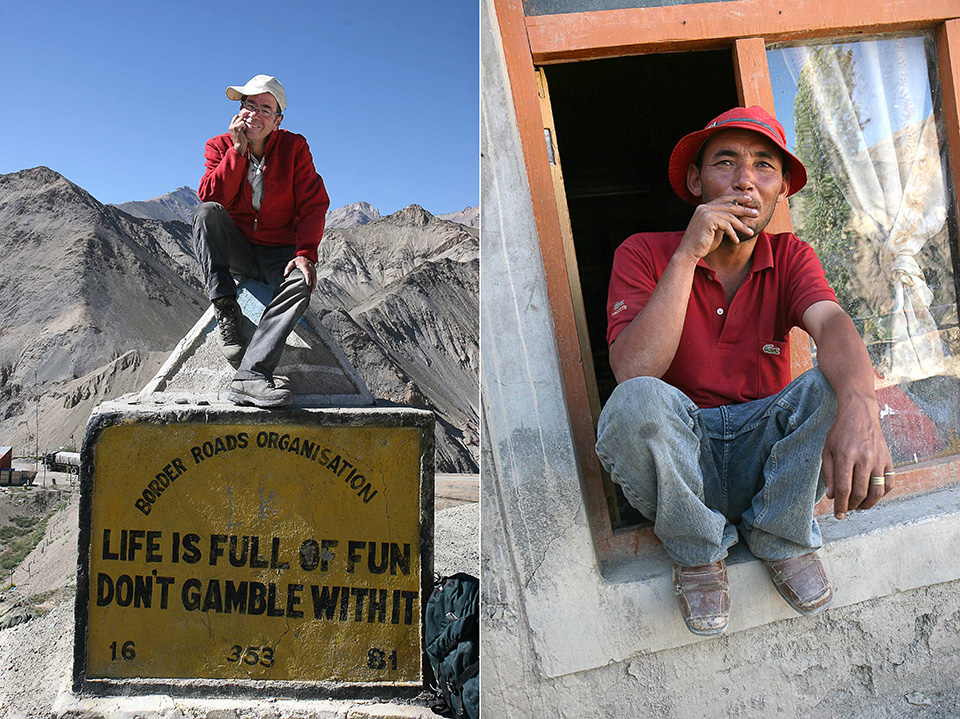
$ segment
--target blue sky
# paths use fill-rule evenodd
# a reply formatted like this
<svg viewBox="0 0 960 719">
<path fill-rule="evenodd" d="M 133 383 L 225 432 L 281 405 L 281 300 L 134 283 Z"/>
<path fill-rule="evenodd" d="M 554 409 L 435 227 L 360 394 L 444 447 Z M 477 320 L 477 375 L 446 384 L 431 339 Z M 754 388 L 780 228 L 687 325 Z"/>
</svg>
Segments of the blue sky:
<svg viewBox="0 0 960 719">
<path fill-rule="evenodd" d="M 330 194 L 332 208 L 365 199 L 385 215 L 417 202 L 433 213 L 453 212 L 479 203 L 479 54 L 478 5 L 474 2 L 392 2 L 388 0 L 235 2 L 231 3 L 31 0 L 4 0 L 0 5 L 0 69 L 5 77 L 0 175 L 40 165 L 51 167 L 108 204 L 155 197 L 187 184 L 195 189 L 203 173 L 203 146 L 208 137 L 224 132 L 238 106 L 223 94 L 227 85 L 242 84 L 257 73 L 274 74 L 285 86 L 289 104 L 281 127 L 305 135 Z"/>
</svg>

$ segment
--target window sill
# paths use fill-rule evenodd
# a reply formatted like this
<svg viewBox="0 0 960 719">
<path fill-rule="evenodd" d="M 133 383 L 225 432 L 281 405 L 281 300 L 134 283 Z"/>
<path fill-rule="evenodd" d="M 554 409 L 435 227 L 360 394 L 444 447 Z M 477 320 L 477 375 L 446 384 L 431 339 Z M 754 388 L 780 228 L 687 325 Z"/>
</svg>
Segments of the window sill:
<svg viewBox="0 0 960 719">
<path fill-rule="evenodd" d="M 883 503 L 868 512 L 854 512 L 841 522 L 829 516 L 820 520 L 825 544 L 819 552 L 834 590 L 833 609 L 926 586 L 960 579 L 960 566 L 951 553 L 935 549 L 960 545 L 960 486 L 956 485 Z M 563 632 L 541 634 L 541 656 L 545 673 L 552 677 L 596 668 L 635 656 L 709 640 L 688 633 L 678 613 L 672 587 L 672 563 L 662 550 L 634 557 L 606 562 L 602 567 L 603 581 L 592 598 L 605 619 L 603 631 L 573 643 L 562 640 Z M 733 608 L 727 635 L 785 620 L 810 622 L 814 619 L 796 614 L 776 593 L 761 562 L 752 557 L 740 543 L 732 551 L 727 562 Z M 556 596 L 552 621 L 563 625 L 585 610 L 575 594 Z"/>
<path fill-rule="evenodd" d="M 951 455 L 944 457 L 933 458 L 914 464 L 897 467 L 897 487 L 888 495 L 883 504 L 903 500 L 916 495 L 941 489 L 956 484 L 960 478 L 960 455 Z M 612 567 L 624 562 L 629 562 L 658 553 L 662 553 L 660 542 L 653 532 L 653 522 L 646 521 L 639 524 L 618 528 L 607 537 L 601 535 L 600 547 L 601 559 L 605 567 Z M 815 516 L 820 522 L 826 539 L 826 519 L 832 520 L 832 501 L 824 498 L 815 506 Z"/>
</svg>

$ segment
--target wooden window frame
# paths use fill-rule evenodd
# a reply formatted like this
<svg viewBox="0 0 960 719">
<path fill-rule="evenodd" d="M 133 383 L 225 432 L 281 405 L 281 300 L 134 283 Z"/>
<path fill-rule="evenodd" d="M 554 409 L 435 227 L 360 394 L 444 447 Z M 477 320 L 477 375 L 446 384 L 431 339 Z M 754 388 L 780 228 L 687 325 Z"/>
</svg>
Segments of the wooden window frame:
<svg viewBox="0 0 960 719">
<path fill-rule="evenodd" d="M 595 412 L 588 387 L 594 367 L 577 330 L 579 283 L 571 275 L 564 248 L 566 206 L 548 156 L 536 66 L 629 55 L 728 48 L 732 53 L 738 96 L 744 105 L 758 104 L 774 112 L 773 95 L 766 56 L 767 44 L 915 30 L 935 31 L 948 147 L 953 178 L 960 178 L 960 20 L 956 0 L 860 0 L 849 3 L 831 3 L 827 0 L 804 0 L 776 5 L 763 0 L 747 0 L 524 17 L 521 0 L 494 0 L 543 260 L 571 429 L 578 459 L 581 487 L 599 558 L 604 563 L 638 554 L 658 545 L 650 530 L 613 531 L 595 449 Z M 960 476 L 960 454 L 929 460 L 899 468 L 896 494 L 916 492 L 956 482 Z M 795 374 L 811 366 L 808 342 L 793 341 L 792 363 Z M 792 229 L 788 209 L 781 205 L 771 222 L 771 229 L 783 232 Z M 956 204 L 956 182 L 949 183 Z"/>
</svg>

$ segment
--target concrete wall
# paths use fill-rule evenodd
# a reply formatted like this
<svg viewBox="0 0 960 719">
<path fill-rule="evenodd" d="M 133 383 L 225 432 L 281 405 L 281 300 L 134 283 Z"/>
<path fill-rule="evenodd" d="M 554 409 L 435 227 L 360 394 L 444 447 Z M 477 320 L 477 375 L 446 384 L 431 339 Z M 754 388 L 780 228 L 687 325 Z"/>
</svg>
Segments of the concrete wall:
<svg viewBox="0 0 960 719">
<path fill-rule="evenodd" d="M 481 332 L 484 439 L 482 466 L 483 566 L 482 696 L 484 717 L 769 716 L 861 717 L 954 715 L 925 713 L 960 698 L 960 565 L 955 557 L 960 541 L 960 490 L 952 488 L 924 497 L 888 503 L 881 509 L 824 524 L 824 560 L 835 584 L 835 607 L 817 618 L 796 616 L 776 595 L 758 562 L 741 550 L 731 555 L 732 617 L 727 636 L 704 641 L 686 632 L 676 610 L 666 555 L 614 566 L 600 566 L 586 518 L 564 396 L 538 238 L 492 0 L 481 0 L 482 298 Z"/>
</svg>

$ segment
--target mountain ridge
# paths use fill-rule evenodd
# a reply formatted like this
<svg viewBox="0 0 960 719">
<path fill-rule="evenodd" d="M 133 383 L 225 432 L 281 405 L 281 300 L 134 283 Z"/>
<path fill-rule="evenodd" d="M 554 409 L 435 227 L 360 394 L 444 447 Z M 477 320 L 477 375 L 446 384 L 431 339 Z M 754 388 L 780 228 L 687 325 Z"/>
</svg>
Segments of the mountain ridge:
<svg viewBox="0 0 960 719">
<path fill-rule="evenodd" d="M 129 201 L 111 205 L 135 217 L 166 221 L 178 220 L 192 226 L 194 212 L 201 203 L 196 191 L 188 186 L 183 186 L 173 191 L 151 199 L 139 201 Z M 367 201 L 356 201 L 328 211 L 326 218 L 326 229 L 348 228 L 365 225 L 388 216 L 382 214 Z M 436 215 L 436 217 L 474 228 L 479 227 L 479 207 L 469 206 L 458 212 Z"/>
<path fill-rule="evenodd" d="M 208 306 L 196 273 L 189 226 L 180 221 L 137 218 L 115 206 L 101 204 L 89 193 L 50 168 L 41 167 L 0 176 L 0 221 L 5 229 L 0 241 L 5 260 L 0 271 L 0 288 L 9 299 L 0 309 L 0 430 L 7 445 L 29 445 L 40 417 L 40 447 L 54 448 L 81 434 L 90 409 L 100 401 L 140 389 Z M 427 407 L 437 414 L 437 471 L 476 472 L 478 467 L 479 264 L 477 231 L 433 216 L 417 204 L 357 227 L 329 230 L 321 244 L 320 285 L 309 310 L 352 350 L 345 352 L 381 403 Z"/>
</svg>

